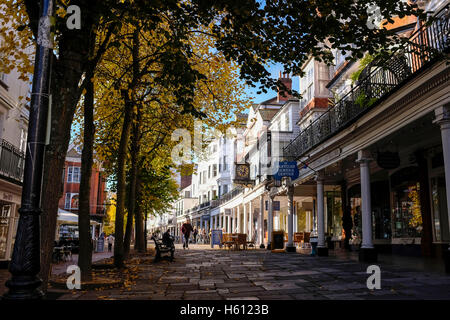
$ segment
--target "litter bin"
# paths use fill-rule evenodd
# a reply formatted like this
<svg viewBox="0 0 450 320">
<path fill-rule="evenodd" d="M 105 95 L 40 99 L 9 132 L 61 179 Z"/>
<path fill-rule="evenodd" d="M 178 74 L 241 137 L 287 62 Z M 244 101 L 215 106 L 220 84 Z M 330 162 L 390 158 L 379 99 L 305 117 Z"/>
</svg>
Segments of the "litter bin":
<svg viewBox="0 0 450 320">
<path fill-rule="evenodd" d="M 318 244 L 318 240 L 317 236 L 311 236 L 310 239 L 311 248 L 311 252 L 310 256 L 315 256 L 316 254 L 316 249 Z"/>
</svg>

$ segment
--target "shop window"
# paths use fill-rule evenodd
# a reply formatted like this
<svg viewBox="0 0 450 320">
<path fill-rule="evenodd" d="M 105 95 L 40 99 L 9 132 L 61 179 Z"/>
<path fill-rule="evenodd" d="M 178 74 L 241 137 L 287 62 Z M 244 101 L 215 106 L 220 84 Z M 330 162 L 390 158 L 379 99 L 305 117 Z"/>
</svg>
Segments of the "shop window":
<svg viewBox="0 0 450 320">
<path fill-rule="evenodd" d="M 10 228 L 10 221 L 11 205 L 3 205 L 0 209 L 0 259 L 6 259 L 7 250 L 8 242 L 8 232 Z"/>
<path fill-rule="evenodd" d="M 405 168 L 395 173 L 391 176 L 392 224 L 393 237 L 398 238 L 418 238 L 422 236 L 422 219 L 420 199 L 420 184 L 417 180 L 417 167 L 408 167 L 410 168 Z"/>
<path fill-rule="evenodd" d="M 450 241 L 449 226 L 447 210 L 446 192 L 445 179 L 444 177 L 437 177 L 431 179 L 432 202 L 433 212 L 433 222 L 435 234 L 435 241 L 440 242 L 445 242 Z"/>
<path fill-rule="evenodd" d="M 341 239 L 342 235 L 342 204 L 341 199 L 340 192 L 334 191 L 332 192 L 326 192 L 327 217 L 327 231 L 328 235 L 335 239 Z"/>
</svg>

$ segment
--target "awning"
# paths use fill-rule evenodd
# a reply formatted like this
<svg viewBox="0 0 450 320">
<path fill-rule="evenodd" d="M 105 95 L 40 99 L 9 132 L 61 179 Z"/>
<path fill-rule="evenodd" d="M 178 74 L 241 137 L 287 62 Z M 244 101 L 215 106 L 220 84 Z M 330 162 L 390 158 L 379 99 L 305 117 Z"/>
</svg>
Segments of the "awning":
<svg viewBox="0 0 450 320">
<path fill-rule="evenodd" d="M 78 225 L 78 215 L 74 213 L 58 208 L 58 215 L 57 222 L 60 224 L 69 224 Z M 90 224 L 93 225 L 98 225 L 101 223 L 95 222 L 97 221 L 90 220 Z"/>
</svg>

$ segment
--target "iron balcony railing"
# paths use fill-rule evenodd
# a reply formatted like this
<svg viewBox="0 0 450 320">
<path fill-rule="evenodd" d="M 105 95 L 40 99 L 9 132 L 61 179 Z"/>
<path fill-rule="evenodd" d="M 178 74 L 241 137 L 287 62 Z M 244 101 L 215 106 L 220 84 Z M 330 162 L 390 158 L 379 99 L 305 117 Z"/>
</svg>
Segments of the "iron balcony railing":
<svg viewBox="0 0 450 320">
<path fill-rule="evenodd" d="M 415 76 L 437 60 L 442 59 L 448 52 L 450 44 L 449 31 L 449 4 L 434 16 L 431 23 L 422 25 L 409 39 L 407 43 L 396 49 L 386 57 L 374 59 L 362 73 L 356 86 L 313 122 L 283 149 L 283 156 L 290 160 L 297 160 L 310 150 L 353 123 L 363 115 Z"/>
<path fill-rule="evenodd" d="M 25 158 L 25 154 L 20 150 L 16 147 L 7 141 L 1 138 L 0 143 L 0 175 L 4 178 L 10 179 L 13 182 L 21 184 L 23 181 L 23 177 Z"/>
<path fill-rule="evenodd" d="M 240 194 L 244 192 L 244 188 L 240 187 L 237 187 L 227 193 L 222 195 L 218 200 L 219 200 L 219 205 L 220 205 L 227 202 L 231 200 Z"/>
</svg>

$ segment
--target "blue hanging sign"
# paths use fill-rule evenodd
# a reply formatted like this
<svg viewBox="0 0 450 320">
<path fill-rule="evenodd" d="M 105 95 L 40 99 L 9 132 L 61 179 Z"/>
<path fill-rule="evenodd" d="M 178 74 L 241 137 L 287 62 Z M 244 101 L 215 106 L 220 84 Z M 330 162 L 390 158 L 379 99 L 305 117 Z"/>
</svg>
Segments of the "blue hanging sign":
<svg viewBox="0 0 450 320">
<path fill-rule="evenodd" d="M 280 180 L 284 177 L 289 177 L 293 180 L 297 179 L 299 176 L 299 172 L 298 168 L 297 163 L 296 161 L 283 161 L 279 162 L 278 172 L 274 175 L 274 179 L 276 180 Z"/>
</svg>

